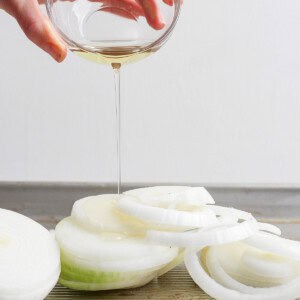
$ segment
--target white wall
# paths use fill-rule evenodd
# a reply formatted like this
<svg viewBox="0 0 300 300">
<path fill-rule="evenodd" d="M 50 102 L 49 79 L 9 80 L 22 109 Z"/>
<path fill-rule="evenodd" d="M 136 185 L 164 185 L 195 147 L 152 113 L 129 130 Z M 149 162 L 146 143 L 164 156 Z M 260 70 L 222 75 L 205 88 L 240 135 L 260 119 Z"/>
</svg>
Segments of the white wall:
<svg viewBox="0 0 300 300">
<path fill-rule="evenodd" d="M 296 0 L 186 0 L 180 22 L 173 38 L 158 54 L 140 63 L 126 67 L 123 71 L 123 132 L 124 180 L 130 182 L 204 182 L 214 184 L 272 184 L 291 185 L 300 183 L 300 16 L 300 2 Z M 115 167 L 112 74 L 108 68 L 92 64 L 70 55 L 65 63 L 59 65 L 27 41 L 14 21 L 9 17 L 0 12 L 0 180 L 11 181 L 21 180 L 56 181 L 88 181 L 109 182 L 115 180 Z"/>
</svg>

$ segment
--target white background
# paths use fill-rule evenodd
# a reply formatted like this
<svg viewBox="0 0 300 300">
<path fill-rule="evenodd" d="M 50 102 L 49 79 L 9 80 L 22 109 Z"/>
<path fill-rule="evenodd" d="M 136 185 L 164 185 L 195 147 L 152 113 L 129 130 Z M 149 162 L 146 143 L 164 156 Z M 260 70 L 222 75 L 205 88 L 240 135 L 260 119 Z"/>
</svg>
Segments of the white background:
<svg viewBox="0 0 300 300">
<path fill-rule="evenodd" d="M 265 185 L 300 185 L 300 1 L 294 0 L 186 0 L 180 22 L 172 39 L 159 53 L 144 61 L 124 68 L 122 82 L 123 104 L 123 156 L 124 180 L 128 182 L 187 182 L 212 184 Z M 112 74 L 108 67 L 98 66 L 70 55 L 64 64 L 57 64 L 41 51 L 27 41 L 13 19 L 0 11 L 0 181 L 83 181 L 110 182 L 115 180 L 115 168 L 113 87 Z"/>
</svg>

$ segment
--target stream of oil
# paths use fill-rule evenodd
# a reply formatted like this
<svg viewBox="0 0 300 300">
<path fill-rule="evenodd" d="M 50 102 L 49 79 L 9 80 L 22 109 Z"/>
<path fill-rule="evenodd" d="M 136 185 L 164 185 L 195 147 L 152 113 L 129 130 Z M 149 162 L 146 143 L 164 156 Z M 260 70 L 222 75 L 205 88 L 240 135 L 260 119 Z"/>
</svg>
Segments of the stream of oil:
<svg viewBox="0 0 300 300">
<path fill-rule="evenodd" d="M 114 74 L 115 96 L 115 106 L 116 124 L 117 166 L 117 189 L 119 195 L 122 191 L 122 165 L 121 142 L 121 110 L 120 77 L 121 66 L 128 63 L 135 62 L 148 56 L 157 50 L 155 49 L 148 49 L 142 52 L 140 46 L 133 46 L 119 47 L 114 45 L 100 51 L 96 51 L 91 52 L 75 49 L 70 49 L 79 56 L 91 61 L 99 63 L 107 64 L 111 64 Z"/>
<path fill-rule="evenodd" d="M 113 62 L 112 67 L 114 74 L 115 96 L 115 111 L 116 129 L 116 133 L 117 165 L 117 189 L 119 195 L 121 193 L 122 185 L 122 165 L 121 144 L 121 103 L 120 82 L 120 78 L 121 64 L 119 63 L 114 63 Z"/>
</svg>

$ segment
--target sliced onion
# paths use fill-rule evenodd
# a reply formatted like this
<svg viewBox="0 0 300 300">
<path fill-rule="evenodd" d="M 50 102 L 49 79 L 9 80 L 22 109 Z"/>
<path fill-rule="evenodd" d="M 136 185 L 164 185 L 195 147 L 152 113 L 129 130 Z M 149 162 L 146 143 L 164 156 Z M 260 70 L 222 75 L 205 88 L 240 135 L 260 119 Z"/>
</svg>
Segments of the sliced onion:
<svg viewBox="0 0 300 300">
<path fill-rule="evenodd" d="M 262 271 L 261 269 L 255 268 L 255 265 L 245 264 L 243 260 L 244 255 L 251 249 L 253 256 L 257 256 L 258 254 L 262 253 L 262 251 L 247 245 L 243 242 L 239 242 L 220 246 L 216 247 L 218 254 L 218 259 L 222 267 L 226 272 L 229 275 L 239 282 L 249 286 L 260 287 L 270 287 L 286 283 L 288 282 L 296 276 L 297 272 L 287 277 L 283 272 L 280 277 L 277 271 L 278 277 L 270 276 L 265 276 L 267 271 L 268 270 Z M 276 270 L 281 267 L 277 264 L 276 266 L 277 258 L 276 256 L 273 260 L 273 255 L 271 255 L 269 261 L 274 263 L 275 267 L 274 273 L 276 276 Z M 288 259 L 283 258 L 287 264 L 290 263 Z M 269 263 L 268 267 L 270 270 L 271 266 Z"/>
<path fill-rule="evenodd" d="M 68 251 L 62 248 L 62 257 L 66 260 L 72 261 L 72 263 L 90 270 L 100 270 L 103 272 L 132 272 L 143 271 L 147 270 L 156 271 L 164 267 L 168 264 L 172 262 L 177 259 L 178 255 L 178 251 L 176 248 L 172 248 L 168 251 L 163 251 L 158 255 L 149 254 L 142 257 L 125 259 L 107 260 L 96 260 L 85 257 L 86 258 L 76 256 L 76 254 L 68 253 Z"/>
<path fill-rule="evenodd" d="M 244 294 L 250 294 L 257 295 L 257 299 L 260 299 L 260 297 L 269 296 L 276 297 L 279 292 L 281 295 L 282 299 L 287 299 L 284 297 L 288 297 L 289 291 L 283 291 L 289 284 L 285 285 L 269 288 L 258 288 L 245 285 L 237 281 L 228 275 L 221 266 L 218 260 L 217 256 L 217 252 L 215 247 L 210 247 L 206 255 L 206 266 L 212 278 L 225 287 L 234 290 L 238 291 Z M 297 295 L 297 292 L 294 291 L 292 294 Z M 300 278 L 297 280 L 300 281 Z M 300 288 L 298 292 L 299 293 Z"/>
<path fill-rule="evenodd" d="M 196 231 L 190 232 L 178 233 L 168 232 L 164 232 L 151 230 L 147 232 L 147 237 L 150 241 L 154 241 L 159 243 L 163 245 L 183 247 L 201 248 L 207 246 L 213 245 L 217 245 L 229 243 L 246 239 L 254 234 L 258 231 L 258 225 L 255 219 L 253 218 L 242 223 L 226 225 L 220 224 L 212 228 L 206 229 L 201 229 Z"/>
<path fill-rule="evenodd" d="M 127 261 L 140 260 L 145 259 L 145 264 L 147 264 L 146 259 L 152 259 L 152 264 L 155 259 L 159 264 L 168 263 L 177 256 L 178 250 L 179 249 L 162 246 L 150 245 L 144 239 L 140 238 L 129 237 L 125 235 L 117 234 L 109 234 L 89 232 L 79 226 L 70 218 L 66 218 L 59 223 L 56 228 L 56 238 L 62 251 L 74 255 L 79 259 L 91 261 L 95 264 L 99 263 L 101 264 L 111 262 L 113 266 L 113 262 L 119 263 L 123 260 Z"/>
<path fill-rule="evenodd" d="M 176 267 L 176 266 L 180 265 L 183 261 L 184 255 L 184 249 L 180 249 L 182 250 L 179 250 L 177 257 L 172 261 L 168 264 L 159 270 L 157 274 L 157 277 L 159 277 L 165 274 Z"/>
<path fill-rule="evenodd" d="M 285 285 L 266 289 L 260 289 L 261 293 L 255 294 L 250 294 L 248 289 L 248 293 L 243 293 L 235 289 L 243 289 L 244 287 L 236 282 L 232 279 L 232 281 L 227 276 L 225 281 L 223 276 L 223 282 L 232 286 L 232 288 L 228 288 L 220 284 L 208 275 L 199 261 L 198 253 L 194 250 L 190 249 L 186 251 L 185 258 L 185 263 L 189 273 L 193 279 L 196 284 L 203 290 L 212 297 L 218 300 L 283 300 L 281 299 L 289 300 L 293 300 L 300 296 L 300 278 L 298 278 Z M 261 292 L 263 290 L 266 292 Z M 201 256 L 201 250 L 200 253 Z"/>
<path fill-rule="evenodd" d="M 260 221 L 259 225 L 259 229 L 262 231 L 265 231 L 271 233 L 272 233 L 279 236 L 281 235 L 281 231 L 278 227 L 271 224 L 265 223 L 261 223 Z"/>
<path fill-rule="evenodd" d="M 22 295 L 24 300 L 31 295 L 33 299 L 42 299 L 54 286 L 58 279 L 60 271 L 60 258 L 58 246 L 49 231 L 34 221 L 22 215 L 8 210 L 0 209 L 0 295 L 0 299 L 20 299 L 19 296 Z"/>
<path fill-rule="evenodd" d="M 224 207 L 215 205 L 209 205 L 208 207 L 215 212 L 216 215 L 222 217 L 229 217 L 236 218 L 239 220 L 249 220 L 253 218 L 252 214 L 244 211 L 233 208 Z M 277 227 L 271 224 L 263 223 L 259 223 L 259 228 L 260 230 L 269 232 L 277 235 L 281 235 L 281 230 Z"/>
<path fill-rule="evenodd" d="M 209 205 L 208 207 L 212 210 L 214 211 L 217 216 L 232 216 L 237 218 L 240 220 L 250 220 L 253 218 L 252 214 L 249 213 L 244 211 L 232 208 L 214 205 Z"/>
<path fill-rule="evenodd" d="M 6 295 L 1 295 L 1 300 L 42 300 L 46 298 L 56 284 L 57 283 L 60 272 L 59 270 L 56 275 L 55 277 L 49 278 L 49 279 L 45 285 L 42 285 L 31 290 L 25 293 L 21 293 Z"/>
<path fill-rule="evenodd" d="M 144 257 L 146 263 L 139 259 L 137 261 L 131 260 L 127 260 L 115 262 L 108 262 L 105 267 L 113 267 L 107 270 L 101 268 L 107 262 L 95 261 L 90 261 L 89 258 L 84 259 L 80 259 L 63 251 L 62 254 L 62 271 L 59 283 L 70 288 L 78 290 L 102 290 L 139 287 L 149 282 L 160 275 L 164 270 L 178 262 L 178 256 L 167 264 L 160 266 L 152 265 L 148 257 Z M 148 267 L 145 270 L 144 267 Z"/>
<path fill-rule="evenodd" d="M 123 194 L 127 195 L 137 197 L 141 202 L 155 206 L 161 206 L 169 207 L 169 206 L 173 207 L 178 204 L 192 205 L 199 206 L 206 204 L 215 204 L 214 200 L 212 197 L 204 187 L 197 187 L 175 186 L 158 186 L 154 187 L 142 188 L 128 191 Z"/>
<path fill-rule="evenodd" d="M 271 253 L 261 251 L 251 247 L 248 247 L 241 257 L 241 263 L 245 269 L 257 276 L 273 279 L 286 277 L 290 278 L 295 277 L 300 274 L 300 265 L 298 261 L 298 264 L 293 260 L 285 258 L 281 256 L 275 255 Z"/>
<path fill-rule="evenodd" d="M 259 288 L 269 288 L 285 284 L 296 278 L 296 276 L 288 277 L 274 278 L 255 275 L 255 274 L 251 273 L 252 270 L 247 269 L 243 266 L 239 266 L 239 273 L 229 272 L 224 268 L 223 268 L 227 273 L 230 276 L 237 281 L 247 286 L 249 286 Z"/>
<path fill-rule="evenodd" d="M 235 217 L 237 216 L 223 215 L 225 216 L 219 216 L 217 217 L 218 221 L 219 224 L 222 225 L 228 225 L 237 224 L 239 222 L 239 218 Z"/>
<path fill-rule="evenodd" d="M 88 231 L 80 226 L 70 218 L 66 218 L 59 223 L 56 228 L 56 237 L 61 249 L 62 272 L 59 283 L 67 287 L 79 290 L 101 290 L 123 288 L 130 288 L 144 285 L 161 274 L 161 272 L 167 268 L 178 264 L 179 250 L 175 247 L 170 247 L 151 245 L 142 238 L 125 235 L 100 232 Z"/>
<path fill-rule="evenodd" d="M 216 247 L 209 247 L 209 248 L 206 253 L 206 266 L 209 272 L 210 276 L 220 284 L 227 288 L 235 290 L 243 293 L 252 294 L 256 294 L 260 289 L 255 288 L 245 285 L 241 283 L 229 276 L 223 268 L 218 260 Z M 235 262 L 230 261 L 230 258 L 227 258 L 229 262 L 233 263 Z"/>
<path fill-rule="evenodd" d="M 300 260 L 300 242 L 290 240 L 286 239 L 267 233 L 263 232 L 259 232 L 245 241 L 245 243 L 249 245 L 262 250 L 268 252 L 289 258 L 291 259 Z"/>
<path fill-rule="evenodd" d="M 55 239 L 55 230 L 54 229 L 50 229 L 49 232 L 53 239 Z"/>
<path fill-rule="evenodd" d="M 155 275 L 152 273 L 149 274 L 145 274 L 143 277 L 140 273 L 140 275 L 138 279 L 136 277 L 130 278 L 124 278 L 124 280 L 117 281 L 111 282 L 82 282 L 63 278 L 62 276 L 59 280 L 60 284 L 71 289 L 77 290 L 88 291 L 100 291 L 105 290 L 124 289 L 140 287 L 145 285 L 154 279 Z"/>
<path fill-rule="evenodd" d="M 103 194 L 105 195 L 93 196 L 87 197 L 79 200 L 74 203 L 71 215 L 73 220 L 88 230 L 100 232 L 120 233 L 134 235 L 140 235 L 144 234 L 145 230 L 145 224 L 135 221 L 133 225 L 130 225 L 127 219 L 131 217 L 124 216 L 118 211 L 117 204 L 120 196 L 113 194 Z"/>
<path fill-rule="evenodd" d="M 143 221 L 150 222 L 154 223 L 158 225 L 174 226 L 184 228 L 195 228 L 206 227 L 210 225 L 215 224 L 217 220 L 215 214 L 209 209 L 204 206 L 200 207 L 195 211 L 181 211 L 174 209 L 169 209 L 151 206 L 138 202 L 136 198 L 129 196 L 125 196 L 120 199 L 118 205 L 119 209 L 125 213 L 138 219 Z"/>
</svg>

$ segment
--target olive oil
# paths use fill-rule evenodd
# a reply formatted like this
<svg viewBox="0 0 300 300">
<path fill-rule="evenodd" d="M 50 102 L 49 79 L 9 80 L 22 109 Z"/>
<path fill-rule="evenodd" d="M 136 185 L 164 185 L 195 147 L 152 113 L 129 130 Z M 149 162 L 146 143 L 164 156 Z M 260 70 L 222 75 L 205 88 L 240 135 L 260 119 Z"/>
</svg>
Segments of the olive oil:
<svg viewBox="0 0 300 300">
<path fill-rule="evenodd" d="M 73 50 L 77 55 L 90 61 L 103 64 L 118 64 L 122 65 L 124 64 L 136 62 L 147 57 L 153 53 L 153 48 L 150 52 L 150 50 L 141 51 L 141 48 L 138 46 L 126 46 L 122 47 L 109 47 L 102 50 L 93 51 Z"/>
</svg>

